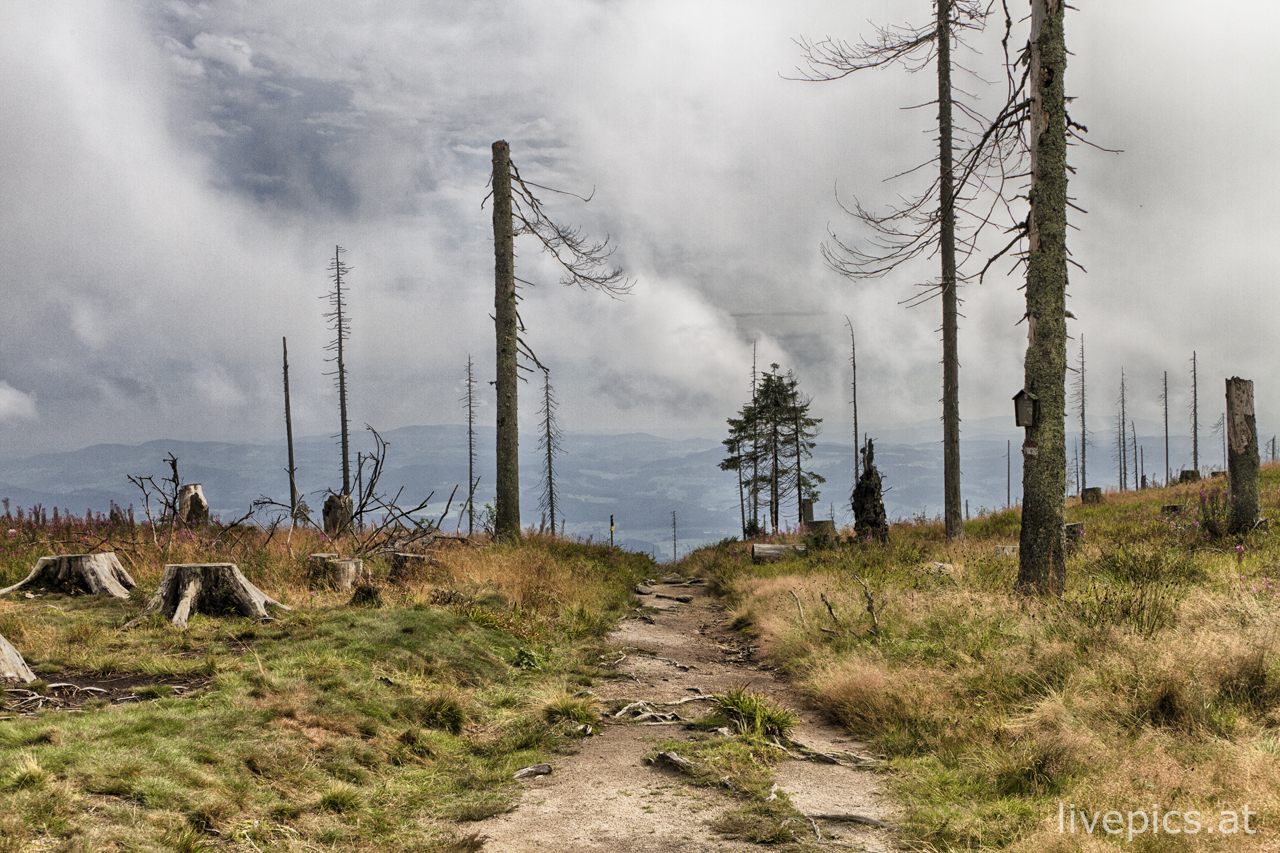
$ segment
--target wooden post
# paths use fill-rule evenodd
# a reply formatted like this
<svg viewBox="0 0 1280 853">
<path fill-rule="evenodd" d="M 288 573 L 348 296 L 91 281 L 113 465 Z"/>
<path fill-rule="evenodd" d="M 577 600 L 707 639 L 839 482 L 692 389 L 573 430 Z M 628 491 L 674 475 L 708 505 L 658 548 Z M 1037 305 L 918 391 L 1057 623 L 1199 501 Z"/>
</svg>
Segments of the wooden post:
<svg viewBox="0 0 1280 853">
<path fill-rule="evenodd" d="M 1229 488 L 1232 502 L 1232 513 L 1229 530 L 1233 534 L 1242 534 L 1251 531 L 1259 520 L 1260 508 L 1259 458 L 1252 381 L 1233 377 L 1226 380 L 1226 419 L 1227 423 Z"/>
</svg>

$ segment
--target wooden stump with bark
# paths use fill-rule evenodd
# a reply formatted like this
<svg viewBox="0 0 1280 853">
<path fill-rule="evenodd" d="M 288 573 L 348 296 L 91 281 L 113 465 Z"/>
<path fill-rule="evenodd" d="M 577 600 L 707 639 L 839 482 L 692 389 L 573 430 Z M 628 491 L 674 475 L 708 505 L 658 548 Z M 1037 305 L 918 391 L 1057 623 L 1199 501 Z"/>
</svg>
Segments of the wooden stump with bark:
<svg viewBox="0 0 1280 853">
<path fill-rule="evenodd" d="M 201 612 L 215 616 L 222 616 L 234 612 L 257 621 L 273 621 L 265 608 L 269 606 L 285 610 L 293 609 L 268 596 L 247 580 L 234 563 L 214 563 L 210 564 L 167 564 L 162 579 L 155 595 L 145 609 L 124 627 L 131 628 L 155 612 L 169 618 L 178 628 L 185 628 L 192 613 Z"/>
<path fill-rule="evenodd" d="M 137 585 L 112 551 L 103 553 L 49 556 L 40 558 L 28 577 L 17 584 L 0 590 L 0 596 L 28 586 L 44 586 L 70 594 L 83 593 L 108 596 L 121 599 L 129 599 L 129 590 Z"/>
<path fill-rule="evenodd" d="M 311 587 L 346 591 L 351 590 L 360 579 L 368 578 L 362 559 L 350 557 L 343 557 L 336 554 L 312 554 L 309 561 L 308 572 Z"/>
<path fill-rule="evenodd" d="M 35 675 L 26 663 L 22 656 L 4 637 L 0 635 L 0 680 L 11 679 L 19 680 L 25 683 L 29 683 L 36 680 Z"/>
</svg>

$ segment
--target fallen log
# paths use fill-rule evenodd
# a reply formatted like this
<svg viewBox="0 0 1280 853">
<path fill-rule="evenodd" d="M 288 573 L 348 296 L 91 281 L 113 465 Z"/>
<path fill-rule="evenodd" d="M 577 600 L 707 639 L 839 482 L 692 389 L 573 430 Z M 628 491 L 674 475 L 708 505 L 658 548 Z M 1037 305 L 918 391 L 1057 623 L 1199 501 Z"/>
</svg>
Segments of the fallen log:
<svg viewBox="0 0 1280 853">
<path fill-rule="evenodd" d="M 154 613 L 168 617 L 175 626 L 186 629 L 191 613 L 197 612 L 220 616 L 232 611 L 255 621 L 274 621 L 265 610 L 269 606 L 285 610 L 293 609 L 268 596 L 247 580 L 234 563 L 214 563 L 210 564 L 167 564 L 156 595 L 141 613 L 125 625 L 126 629 L 133 627 Z"/>
<path fill-rule="evenodd" d="M 70 594 L 84 593 L 129 599 L 129 590 L 137 585 L 112 552 L 50 556 L 40 558 L 27 578 L 17 584 L 0 590 L 0 596 L 27 586 L 45 586 Z"/>
</svg>

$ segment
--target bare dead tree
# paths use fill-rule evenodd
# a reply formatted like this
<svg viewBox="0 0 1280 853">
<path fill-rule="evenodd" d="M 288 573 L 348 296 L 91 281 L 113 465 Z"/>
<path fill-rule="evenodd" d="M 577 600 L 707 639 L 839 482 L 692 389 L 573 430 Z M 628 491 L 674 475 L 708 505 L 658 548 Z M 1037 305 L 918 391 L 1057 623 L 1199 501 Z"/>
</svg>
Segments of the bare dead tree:
<svg viewBox="0 0 1280 853">
<path fill-rule="evenodd" d="M 1164 485 L 1169 485 L 1171 478 L 1171 470 L 1169 460 L 1169 437 L 1168 414 L 1168 382 L 1167 371 L 1164 371 L 1163 378 L 1163 389 L 1160 396 L 1160 400 L 1163 406 L 1164 418 L 1164 426 L 1165 470 Z"/>
<path fill-rule="evenodd" d="M 1086 416 L 1086 393 L 1084 337 L 1081 333 L 1080 340 L 1079 368 L 1073 393 L 1073 402 L 1077 404 L 1080 421 L 1080 433 L 1079 458 L 1077 474 L 1078 484 L 1078 492 L 1083 496 L 1083 489 L 1087 487 L 1087 457 L 1088 435 Z"/>
<path fill-rule="evenodd" d="M 851 379 L 852 397 L 851 401 L 852 407 L 853 433 L 855 441 L 855 452 L 854 456 L 855 466 L 855 474 L 854 478 L 855 484 L 860 477 L 860 458 L 856 450 L 859 444 L 858 410 L 857 403 L 856 354 L 856 339 L 851 321 L 846 314 L 846 322 L 850 331 L 851 339 Z"/>
<path fill-rule="evenodd" d="M 468 354 L 465 383 L 466 391 L 464 398 L 467 414 L 468 438 L 468 480 L 469 484 L 466 507 L 468 522 L 468 534 L 474 534 L 474 498 L 477 482 L 474 471 L 476 454 L 475 445 L 475 382 L 472 357 Z"/>
<path fill-rule="evenodd" d="M 983 274 L 994 260 L 1017 244 L 1026 227 L 1009 211 L 1006 184 L 1022 159 L 1024 148 L 1018 128 L 1027 115 L 1026 77 L 1008 76 L 1006 97 L 997 115 L 985 117 L 952 81 L 952 69 L 961 68 L 952 60 L 952 47 L 966 47 L 966 37 L 983 30 L 995 4 L 988 0 L 935 0 L 936 13 L 929 25 L 878 27 L 873 39 L 856 44 L 832 38 L 797 41 L 807 65 L 796 79 L 817 82 L 837 81 L 859 71 L 898 64 L 914 73 L 933 65 L 937 75 L 938 156 L 895 177 L 910 175 L 936 162 L 937 172 L 923 191 L 884 213 L 873 212 L 855 198 L 852 208 L 840 205 L 871 233 L 867 249 L 841 239 L 833 232 L 821 251 L 833 270 L 852 279 L 879 278 L 911 261 L 937 253 L 941 264 L 940 278 L 919 284 L 921 290 L 903 303 L 913 307 L 940 295 L 942 303 L 943 373 L 944 515 L 947 540 L 962 540 L 964 535 L 960 474 L 959 425 L 958 286 Z M 979 239 L 1002 209 L 1017 236 L 974 274 L 960 272 L 965 262 L 976 253 Z M 1008 32 L 1012 25 L 1006 9 L 1005 67 L 1013 68 L 1008 56 Z"/>
<path fill-rule="evenodd" d="M 544 463 L 543 481 L 539 507 L 554 534 L 556 524 L 557 512 L 554 467 L 555 457 L 561 453 L 563 435 L 556 422 L 555 414 L 558 404 L 549 380 L 550 370 L 544 370 L 544 391 L 540 414 L 541 418 L 539 444 L 539 449 L 543 455 Z"/>
<path fill-rule="evenodd" d="M 342 495 L 350 495 L 349 432 L 347 385 L 347 374 L 344 356 L 344 342 L 350 337 L 350 319 L 346 309 L 346 301 L 343 289 L 343 278 L 351 269 L 340 259 L 345 250 L 336 245 L 333 259 L 328 269 L 334 287 L 324 298 L 328 299 L 332 311 L 323 315 L 329 321 L 334 332 L 334 341 L 325 347 L 326 351 L 334 353 L 333 357 L 325 360 L 335 364 L 335 370 L 324 375 L 334 377 L 339 394 L 341 431 L 340 436 L 342 459 Z"/>
<path fill-rule="evenodd" d="M 517 310 L 517 285 L 532 286 L 532 282 L 515 276 L 514 241 L 517 236 L 532 236 L 562 269 L 561 283 L 598 290 L 612 297 L 623 297 L 634 285 L 618 268 L 608 266 L 612 252 L 608 239 L 592 242 L 579 229 L 560 225 L 548 215 L 536 190 L 572 196 L 585 202 L 591 199 L 557 190 L 523 179 L 512 161 L 508 144 L 501 140 L 493 143 L 493 170 L 491 182 L 495 255 L 495 323 L 497 350 L 495 386 L 497 397 L 497 462 L 495 535 L 512 540 L 520 535 L 518 455 L 518 383 L 521 355 L 541 369 L 542 365 L 520 333 L 524 330 Z"/>
<path fill-rule="evenodd" d="M 1119 487 L 1120 491 L 1125 491 L 1127 487 L 1128 473 L 1128 465 L 1127 446 L 1125 434 L 1127 421 L 1126 412 L 1126 387 L 1124 371 L 1122 367 L 1119 394 L 1117 402 L 1118 406 L 1118 435 L 1117 454 Z"/>
<path fill-rule="evenodd" d="M 1192 398 L 1190 410 L 1191 414 L 1191 420 L 1193 464 L 1193 470 L 1199 473 L 1198 434 L 1199 428 L 1198 411 L 1197 363 L 1195 350 L 1191 360 Z"/>
</svg>

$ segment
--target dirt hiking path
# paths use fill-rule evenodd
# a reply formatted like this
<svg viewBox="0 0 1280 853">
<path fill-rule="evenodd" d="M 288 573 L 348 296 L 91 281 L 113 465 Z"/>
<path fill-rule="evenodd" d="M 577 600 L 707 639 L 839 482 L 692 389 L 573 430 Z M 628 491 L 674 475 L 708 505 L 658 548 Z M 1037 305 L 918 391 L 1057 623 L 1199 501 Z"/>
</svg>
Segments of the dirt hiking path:
<svg viewBox="0 0 1280 853">
<path fill-rule="evenodd" d="M 708 712 L 712 703 L 703 699 L 678 705 L 662 705 L 706 693 L 720 693 L 741 685 L 798 714 L 801 720 L 790 737 L 820 753 L 852 754 L 838 765 L 812 760 L 787 760 L 776 767 L 776 781 L 804 815 L 858 815 L 893 824 L 897 816 L 881 797 L 875 772 L 857 768 L 857 756 L 867 756 L 868 748 L 822 720 L 793 690 L 758 664 L 746 637 L 727 629 L 724 611 L 698 584 L 655 583 L 643 603 L 659 610 L 650 621 L 639 617 L 624 621 L 611 637 L 627 655 L 615 667 L 630 677 L 598 682 L 594 690 L 603 703 L 645 701 L 657 712 L 675 711 L 687 721 Z M 552 760 L 553 773 L 521 782 L 525 789 L 516 810 L 472 826 L 488 839 L 484 849 L 496 853 L 607 851 L 611 853 L 693 853 L 697 851 L 760 851 L 768 849 L 752 843 L 726 840 L 708 827 L 708 821 L 743 801 L 722 790 L 691 787 L 675 769 L 642 762 L 658 740 L 691 738 L 682 724 L 646 724 L 607 719 L 596 734 L 583 740 L 579 752 Z M 796 834 L 818 849 L 851 849 L 880 853 L 894 849 L 891 830 L 844 822 L 818 820 L 819 841 L 812 825 L 796 826 Z"/>
</svg>

